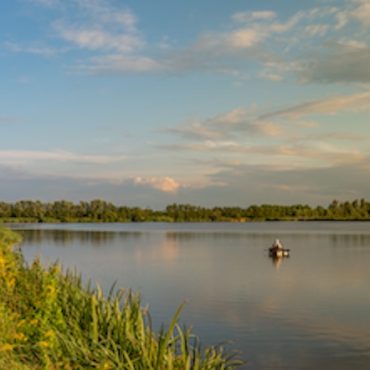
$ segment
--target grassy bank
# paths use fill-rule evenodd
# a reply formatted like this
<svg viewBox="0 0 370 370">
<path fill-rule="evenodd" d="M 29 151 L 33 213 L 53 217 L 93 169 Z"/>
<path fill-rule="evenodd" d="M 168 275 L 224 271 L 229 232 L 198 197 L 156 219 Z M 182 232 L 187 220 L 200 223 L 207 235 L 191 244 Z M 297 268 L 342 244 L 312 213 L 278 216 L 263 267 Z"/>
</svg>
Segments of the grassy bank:
<svg viewBox="0 0 370 370">
<path fill-rule="evenodd" d="M 83 287 L 80 278 L 73 274 L 64 274 L 56 263 L 45 270 L 36 259 L 29 267 L 24 262 L 21 254 L 12 250 L 12 246 L 20 241 L 18 235 L 8 230 L 0 229 L 0 369 L 129 369 L 133 370 L 142 369 L 232 369 L 240 366 L 240 361 L 226 355 L 221 348 L 210 347 L 202 349 L 196 337 L 187 330 L 182 330 L 177 324 L 180 308 L 167 329 L 157 333 L 152 331 L 149 313 L 141 307 L 140 300 L 137 295 L 122 292 L 112 293 L 105 298 L 101 291 Z"/>
</svg>

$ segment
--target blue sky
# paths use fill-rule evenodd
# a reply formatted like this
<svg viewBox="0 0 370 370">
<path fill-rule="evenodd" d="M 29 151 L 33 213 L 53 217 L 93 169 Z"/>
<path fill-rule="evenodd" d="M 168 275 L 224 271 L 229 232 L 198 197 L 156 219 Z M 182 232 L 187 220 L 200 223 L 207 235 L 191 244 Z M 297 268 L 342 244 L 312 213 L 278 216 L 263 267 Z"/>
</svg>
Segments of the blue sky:
<svg viewBox="0 0 370 370">
<path fill-rule="evenodd" d="M 116 203 L 160 208 L 172 202 L 186 202 L 208 206 L 271 203 L 290 204 L 294 203 L 327 204 L 333 199 L 370 198 L 370 67 L 370 0 L 275 1 L 207 0 L 202 1 L 46 0 L 3 0 L 0 7 L 0 130 L 0 198 L 4 200 L 33 199 L 49 200 L 66 199 L 75 201 L 102 198 Z"/>
</svg>

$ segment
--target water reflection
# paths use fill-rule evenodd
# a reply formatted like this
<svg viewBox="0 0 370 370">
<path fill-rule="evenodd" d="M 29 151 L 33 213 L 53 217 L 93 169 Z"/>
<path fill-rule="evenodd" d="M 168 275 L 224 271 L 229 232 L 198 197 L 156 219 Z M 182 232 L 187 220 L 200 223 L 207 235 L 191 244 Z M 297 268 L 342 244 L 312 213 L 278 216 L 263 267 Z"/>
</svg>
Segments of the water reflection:
<svg viewBox="0 0 370 370">
<path fill-rule="evenodd" d="M 159 261 L 163 265 L 169 265 L 175 262 L 179 255 L 179 250 L 178 239 L 171 233 L 166 233 L 163 238 L 160 238 L 154 248 L 150 247 L 143 248 L 139 244 L 135 249 L 135 254 L 136 258 L 139 263 L 147 263 L 147 261 Z"/>
<path fill-rule="evenodd" d="M 42 230 L 44 229 L 36 230 L 34 229 L 21 232 L 23 239 L 23 244 L 47 244 L 49 243 L 65 247 L 75 244 L 86 245 L 90 245 L 96 247 L 103 246 L 118 240 L 131 239 L 137 239 L 142 236 L 142 232 L 121 232 L 121 233 L 106 231 L 85 231 L 63 230 L 58 229 L 54 230 Z"/>
<path fill-rule="evenodd" d="M 330 236 L 331 242 L 332 245 L 337 248 L 339 247 L 344 248 L 365 248 L 370 247 L 370 235 L 359 234 L 345 235 L 346 234 L 342 235 L 331 234 Z"/>
<path fill-rule="evenodd" d="M 173 262 L 178 258 L 179 254 L 179 247 L 178 242 L 176 236 L 172 233 L 166 233 L 166 239 L 161 242 L 160 246 L 160 250 L 163 260 L 167 261 L 168 262 Z"/>
<path fill-rule="evenodd" d="M 276 270 L 280 270 L 279 269 L 283 261 L 284 257 L 270 256 L 270 260 L 271 259 L 273 264 L 276 269 Z"/>
</svg>

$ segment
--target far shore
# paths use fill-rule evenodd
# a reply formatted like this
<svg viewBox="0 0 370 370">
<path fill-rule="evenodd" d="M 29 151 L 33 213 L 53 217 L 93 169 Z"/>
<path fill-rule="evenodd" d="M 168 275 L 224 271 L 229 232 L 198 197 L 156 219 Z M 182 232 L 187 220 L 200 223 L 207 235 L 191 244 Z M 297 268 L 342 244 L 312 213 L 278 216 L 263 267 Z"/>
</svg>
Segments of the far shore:
<svg viewBox="0 0 370 370">
<path fill-rule="evenodd" d="M 319 206 L 312 207 L 306 204 L 280 205 L 273 204 L 251 205 L 245 208 L 241 207 L 229 206 L 222 207 L 218 206 L 210 208 L 188 204 L 172 204 L 161 210 L 146 208 L 123 206 L 119 206 L 103 200 L 97 199 L 90 201 L 82 201 L 78 203 L 62 200 L 44 203 L 40 201 L 26 200 L 18 201 L 14 203 L 0 202 L 0 222 L 5 223 L 95 223 L 160 222 L 164 223 L 197 222 L 233 222 L 244 223 L 248 222 L 303 221 L 370 221 L 370 203 L 364 199 L 340 202 L 334 199 L 327 207 Z"/>
</svg>

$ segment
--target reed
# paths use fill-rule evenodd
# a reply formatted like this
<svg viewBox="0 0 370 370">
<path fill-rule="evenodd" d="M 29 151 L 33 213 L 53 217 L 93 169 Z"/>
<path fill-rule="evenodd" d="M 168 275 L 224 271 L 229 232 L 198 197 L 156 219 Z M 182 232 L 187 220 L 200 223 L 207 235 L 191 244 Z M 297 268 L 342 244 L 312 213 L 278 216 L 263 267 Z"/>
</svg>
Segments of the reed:
<svg viewBox="0 0 370 370">
<path fill-rule="evenodd" d="M 56 264 L 44 268 L 38 259 L 28 266 L 24 261 L 22 255 L 11 248 L 13 244 L 19 242 L 19 236 L 7 230 L 0 230 L 0 292 L 2 299 L 0 305 L 0 368 L 25 369 L 128 369 L 133 370 L 196 369 L 233 369 L 242 364 L 238 358 L 225 352 L 222 347 L 212 347 L 202 348 L 198 338 L 188 329 L 183 329 L 179 326 L 178 321 L 183 305 L 179 307 L 167 328 L 163 328 L 157 333 L 153 331 L 150 315 L 147 309 L 142 307 L 139 295 L 112 287 L 111 291 L 105 296 L 99 287 L 84 286 L 79 275 L 72 272 L 62 272 L 60 265 Z"/>
</svg>

